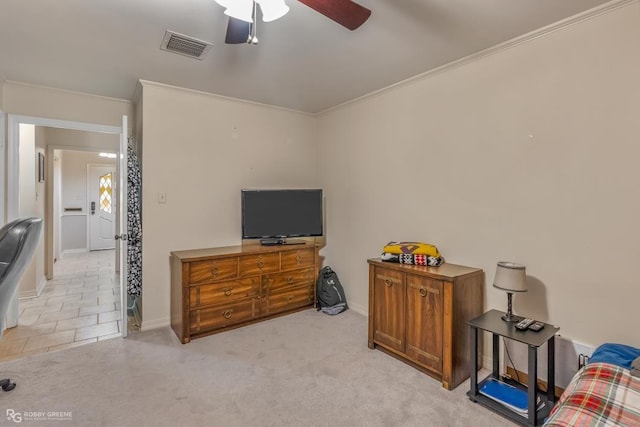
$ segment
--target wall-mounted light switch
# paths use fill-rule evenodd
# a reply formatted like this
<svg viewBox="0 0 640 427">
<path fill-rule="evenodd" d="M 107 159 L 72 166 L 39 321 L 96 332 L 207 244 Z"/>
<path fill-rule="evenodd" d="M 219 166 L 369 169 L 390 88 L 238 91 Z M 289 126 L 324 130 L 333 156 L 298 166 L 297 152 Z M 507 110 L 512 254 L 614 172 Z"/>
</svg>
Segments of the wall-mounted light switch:
<svg viewBox="0 0 640 427">
<path fill-rule="evenodd" d="M 166 204 L 166 193 L 164 192 L 159 192 L 158 195 L 158 203 L 161 204 Z"/>
</svg>

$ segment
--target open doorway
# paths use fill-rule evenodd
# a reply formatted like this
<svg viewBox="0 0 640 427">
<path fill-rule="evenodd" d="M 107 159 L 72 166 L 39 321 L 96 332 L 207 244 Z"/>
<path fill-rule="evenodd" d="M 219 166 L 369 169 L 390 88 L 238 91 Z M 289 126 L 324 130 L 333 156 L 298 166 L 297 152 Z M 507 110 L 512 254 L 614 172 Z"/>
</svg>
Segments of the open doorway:
<svg viewBox="0 0 640 427">
<path fill-rule="evenodd" d="M 117 187 L 118 167 L 118 155 L 121 149 L 122 129 L 98 125 L 14 116 L 9 115 L 7 220 L 22 216 L 40 216 L 46 219 L 40 261 L 32 268 L 37 272 L 27 278 L 25 287 L 21 286 L 16 303 L 15 328 L 8 329 L 1 343 L 0 360 L 71 347 L 127 334 L 126 305 L 122 303 L 124 286 L 121 280 L 119 252 L 114 237 L 116 231 L 104 226 L 104 221 L 91 221 L 91 205 L 96 207 L 94 214 L 105 212 L 100 218 L 118 222 L 115 213 L 119 204 Z M 92 234 L 104 237 L 102 247 L 97 250 L 92 245 Z M 99 166 L 105 168 L 94 185 L 93 168 Z M 37 152 L 34 175 L 27 166 L 34 157 L 32 152 Z M 102 230 L 92 233 L 93 228 L 101 226 Z M 27 141 L 31 133 L 33 141 Z M 32 285 L 34 290 L 25 291 Z"/>
</svg>

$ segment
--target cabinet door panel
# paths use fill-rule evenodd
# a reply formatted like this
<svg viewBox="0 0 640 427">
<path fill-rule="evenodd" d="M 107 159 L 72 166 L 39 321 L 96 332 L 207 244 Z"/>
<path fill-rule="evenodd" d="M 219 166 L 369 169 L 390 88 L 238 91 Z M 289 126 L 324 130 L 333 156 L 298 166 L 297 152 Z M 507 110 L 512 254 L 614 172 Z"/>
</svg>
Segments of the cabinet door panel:
<svg viewBox="0 0 640 427">
<path fill-rule="evenodd" d="M 379 343 L 399 351 L 404 351 L 405 319 L 405 291 L 404 274 L 400 272 L 380 268 L 376 268 L 374 282 L 374 340 Z"/>
<path fill-rule="evenodd" d="M 442 372 L 443 330 L 443 285 L 442 281 L 407 274 L 406 282 L 407 312 L 406 337 L 406 352 L 407 356 L 419 363 L 434 369 L 438 372 Z"/>
</svg>

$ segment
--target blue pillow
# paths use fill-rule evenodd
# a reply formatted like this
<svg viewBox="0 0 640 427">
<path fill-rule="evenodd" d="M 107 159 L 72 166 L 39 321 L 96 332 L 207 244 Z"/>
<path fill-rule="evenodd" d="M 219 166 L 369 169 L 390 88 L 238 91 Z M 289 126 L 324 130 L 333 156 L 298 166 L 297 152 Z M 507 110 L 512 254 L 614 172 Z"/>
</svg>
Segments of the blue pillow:
<svg viewBox="0 0 640 427">
<path fill-rule="evenodd" d="M 610 363 L 630 370 L 633 361 L 640 356 L 640 349 L 621 344 L 609 343 L 605 343 L 598 347 L 590 358 L 588 363 Z"/>
</svg>

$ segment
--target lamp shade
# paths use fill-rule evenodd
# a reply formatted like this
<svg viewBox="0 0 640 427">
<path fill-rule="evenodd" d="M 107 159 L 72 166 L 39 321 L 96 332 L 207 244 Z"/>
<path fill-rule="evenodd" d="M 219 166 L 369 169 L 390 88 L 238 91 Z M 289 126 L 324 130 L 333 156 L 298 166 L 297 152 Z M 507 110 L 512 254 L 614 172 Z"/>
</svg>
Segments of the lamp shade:
<svg viewBox="0 0 640 427">
<path fill-rule="evenodd" d="M 251 23 L 253 23 L 253 0 L 234 0 L 233 2 L 229 2 L 229 4 L 227 8 L 224 12 L 226 15 L 236 19 Z"/>
<path fill-rule="evenodd" d="M 526 271 L 524 265 L 511 262 L 501 261 L 503 262 L 498 262 L 494 279 L 493 286 L 499 289 L 509 292 L 527 292 L 526 279 Z"/>
<path fill-rule="evenodd" d="M 287 14 L 290 8 L 286 4 L 283 0 L 255 0 L 260 6 L 264 22 L 270 22 L 280 18 Z"/>
</svg>

